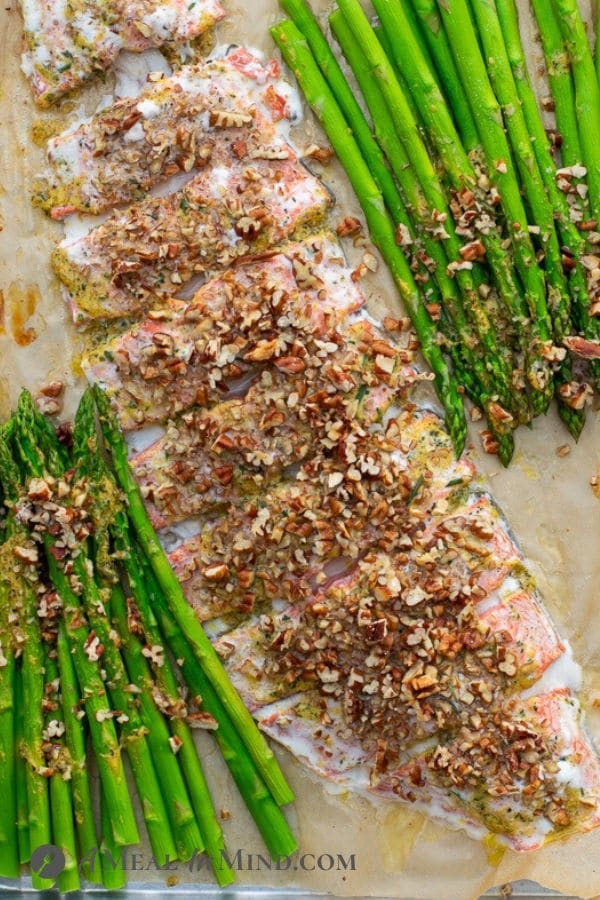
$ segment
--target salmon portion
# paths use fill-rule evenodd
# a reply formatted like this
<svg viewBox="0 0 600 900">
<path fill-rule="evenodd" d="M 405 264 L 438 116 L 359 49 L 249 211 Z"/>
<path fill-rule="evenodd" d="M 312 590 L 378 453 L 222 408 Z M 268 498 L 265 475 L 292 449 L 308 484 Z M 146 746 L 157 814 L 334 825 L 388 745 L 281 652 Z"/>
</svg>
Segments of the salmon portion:
<svg viewBox="0 0 600 900">
<path fill-rule="evenodd" d="M 339 703 L 310 691 L 261 708 L 254 715 L 262 731 L 292 752 L 297 759 L 321 777 L 356 792 L 366 792 L 369 787 L 369 768 L 373 762 L 372 758 L 353 737 L 351 732 L 343 723 L 342 711 Z"/>
<path fill-rule="evenodd" d="M 417 376 L 405 362 L 411 355 L 362 320 L 343 331 L 301 342 L 297 333 L 295 342 L 274 360 L 273 370 L 265 369 L 243 399 L 233 400 L 206 411 L 191 411 L 169 425 L 166 436 L 132 460 L 155 527 L 163 527 L 173 521 L 211 512 L 216 506 L 254 497 L 288 473 L 291 466 L 334 456 L 346 444 L 350 453 L 353 431 L 358 439 L 365 428 L 380 421 L 385 408 L 404 395 Z M 363 476 L 351 464 L 347 467 L 360 480 Z"/>
<path fill-rule="evenodd" d="M 522 556 L 508 533 L 506 525 L 493 501 L 486 495 L 471 494 L 465 502 L 448 512 L 449 502 L 437 503 L 432 517 L 420 540 L 421 547 L 430 548 L 440 541 L 457 554 L 453 565 L 457 570 L 462 559 L 464 574 L 477 572 L 477 588 L 481 597 L 488 596 L 498 589 L 510 573 L 523 568 Z"/>
<path fill-rule="evenodd" d="M 155 185 L 176 174 L 206 167 L 213 158 L 222 159 L 231 152 L 234 159 L 252 164 L 253 159 L 286 152 L 278 133 L 277 122 L 291 116 L 288 100 L 289 88 L 281 81 L 279 65 L 275 60 L 265 66 L 251 53 L 239 47 L 224 58 L 183 68 L 168 78 L 158 73 L 151 75 L 148 89 L 138 97 L 121 99 L 80 126 L 50 139 L 47 150 L 48 169 L 35 186 L 34 202 L 57 220 L 74 212 L 99 213 L 118 204 L 139 200 Z"/>
<path fill-rule="evenodd" d="M 405 533 L 399 526 L 406 518 L 409 499 L 413 509 L 414 525 L 422 528 L 423 511 L 441 495 L 461 487 L 447 488 L 447 475 L 422 468 L 426 459 L 400 418 L 390 422 L 385 434 L 368 434 L 354 441 L 351 448 L 360 469 L 370 460 L 369 489 L 366 493 L 348 478 L 343 442 L 339 454 L 302 467 L 301 478 L 262 491 L 258 498 L 228 509 L 227 514 L 204 524 L 199 534 L 170 554 L 170 561 L 184 589 L 187 598 L 202 622 L 229 614 L 244 615 L 279 598 L 297 605 L 326 581 L 370 550 L 397 551 L 404 541 Z M 432 425 L 438 421 L 432 413 L 423 414 Z M 420 481 L 425 485 L 416 496 L 413 486 Z M 456 463 L 456 472 L 463 475 L 460 463 Z"/>
<path fill-rule="evenodd" d="M 475 837 L 494 835 L 499 842 L 519 852 L 538 849 L 551 840 L 590 830 L 600 825 L 600 764 L 581 726 L 581 711 L 576 697 L 567 689 L 560 689 L 523 701 L 517 698 L 507 702 L 475 730 L 466 730 L 373 782 L 372 791 L 375 795 L 404 801 L 454 827 L 464 828 Z"/>
<path fill-rule="evenodd" d="M 531 591 L 519 590 L 504 597 L 500 602 L 480 613 L 482 621 L 495 633 L 504 633 L 507 637 L 511 658 L 508 666 L 514 666 L 519 674 L 519 686 L 523 688 L 538 680 L 549 665 L 561 656 L 565 650 L 553 624 L 544 610 L 537 596 Z"/>
<path fill-rule="evenodd" d="M 324 696 L 343 701 L 347 725 L 354 724 L 368 747 L 372 732 L 363 723 L 378 720 L 378 729 L 398 756 L 415 742 L 461 726 L 464 717 L 482 713 L 499 698 L 540 678 L 548 665 L 565 651 L 535 597 L 524 593 L 507 597 L 503 603 L 481 616 L 471 598 L 471 586 L 453 578 L 450 561 L 443 565 L 444 577 L 432 577 L 417 552 L 412 564 L 406 560 L 407 553 L 367 553 L 349 573 L 332 578 L 330 586 L 309 585 L 285 611 L 242 626 L 221 638 L 216 647 L 226 658 L 230 674 L 247 702 L 255 707 L 320 682 Z M 274 578 L 273 597 L 282 582 Z M 215 570 L 204 570 L 211 579 Z"/>
<path fill-rule="evenodd" d="M 94 75 L 109 70 L 122 49 L 137 52 L 192 40 L 212 27 L 226 15 L 218 0 L 147 0 L 27 0 L 19 0 L 23 17 L 25 49 L 22 58 L 22 68 L 31 85 L 35 101 L 42 107 L 48 107 L 67 93 L 81 86 Z"/>
<path fill-rule="evenodd" d="M 352 281 L 340 246 L 331 235 L 325 234 L 285 247 L 282 251 L 238 266 L 207 282 L 189 303 L 172 299 L 166 306 L 114 338 L 92 348 L 84 357 L 81 365 L 90 383 L 99 383 L 110 398 L 125 430 L 168 420 L 196 404 L 207 408 L 243 391 L 262 368 L 274 366 L 300 334 L 312 339 L 343 323 L 344 319 L 363 305 L 366 299 L 359 285 Z"/>
<path fill-rule="evenodd" d="M 297 161 L 291 148 L 285 148 L 286 159 L 256 159 L 250 164 L 238 161 L 221 165 L 216 161 L 188 182 L 182 190 L 162 198 L 151 197 L 111 216 L 82 239 L 61 243 L 52 256 L 53 269 L 67 289 L 76 321 L 135 316 L 176 294 L 190 279 L 230 265 L 237 259 L 262 252 L 290 238 L 302 228 L 320 224 L 331 202 L 330 196 L 319 180 L 313 176 Z"/>
</svg>

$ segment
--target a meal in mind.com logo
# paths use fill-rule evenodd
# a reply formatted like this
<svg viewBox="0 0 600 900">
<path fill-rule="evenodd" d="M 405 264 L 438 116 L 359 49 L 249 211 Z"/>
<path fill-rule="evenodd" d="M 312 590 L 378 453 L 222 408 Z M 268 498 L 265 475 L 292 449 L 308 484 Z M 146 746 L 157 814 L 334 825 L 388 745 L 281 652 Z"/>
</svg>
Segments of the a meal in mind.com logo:
<svg viewBox="0 0 600 900">
<path fill-rule="evenodd" d="M 42 878 L 50 880 L 56 880 L 64 870 L 66 863 L 65 856 L 61 849 L 54 845 L 48 844 L 37 848 L 33 853 L 31 859 L 31 869 Z"/>
</svg>

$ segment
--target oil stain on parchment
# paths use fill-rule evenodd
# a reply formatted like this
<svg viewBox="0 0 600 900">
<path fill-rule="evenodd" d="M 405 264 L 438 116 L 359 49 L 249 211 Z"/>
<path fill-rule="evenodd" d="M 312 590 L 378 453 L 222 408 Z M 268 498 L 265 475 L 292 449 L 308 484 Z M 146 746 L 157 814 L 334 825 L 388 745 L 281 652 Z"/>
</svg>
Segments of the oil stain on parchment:
<svg viewBox="0 0 600 900">
<path fill-rule="evenodd" d="M 16 344 L 21 347 L 26 347 L 36 340 L 38 334 L 31 324 L 31 320 L 35 314 L 41 297 L 39 289 L 36 285 L 23 287 L 18 283 L 14 282 L 9 285 L 7 293 L 7 313 L 9 318 L 11 335 Z"/>
</svg>

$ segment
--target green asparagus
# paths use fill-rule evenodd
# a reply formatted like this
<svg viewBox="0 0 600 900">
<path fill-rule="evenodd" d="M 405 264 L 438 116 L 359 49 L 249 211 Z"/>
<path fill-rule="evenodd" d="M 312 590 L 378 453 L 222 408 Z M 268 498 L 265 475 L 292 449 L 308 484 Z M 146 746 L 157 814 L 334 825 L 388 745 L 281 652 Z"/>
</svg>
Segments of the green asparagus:
<svg viewBox="0 0 600 900">
<path fill-rule="evenodd" d="M 307 42 L 293 22 L 286 20 L 271 28 L 271 32 L 286 61 L 294 73 L 306 98 L 323 125 L 342 165 L 346 171 L 365 214 L 372 239 L 379 248 L 390 269 L 407 311 L 410 316 L 420 341 L 423 354 L 434 374 L 437 391 L 445 410 L 447 426 L 457 453 L 462 453 L 466 435 L 466 421 L 463 403 L 454 380 L 437 342 L 437 330 L 422 302 L 408 264 L 396 242 L 394 227 L 385 210 L 382 196 L 355 141 L 349 132 L 348 125 L 338 104 L 315 62 Z"/>
<path fill-rule="evenodd" d="M 591 212 L 596 222 L 600 222 L 600 154 L 597 150 L 600 146 L 600 86 L 598 81 L 584 24 L 576 0 L 552 0 L 571 61 L 575 90 L 575 109 L 584 164 L 587 170 L 587 179 Z"/>
</svg>

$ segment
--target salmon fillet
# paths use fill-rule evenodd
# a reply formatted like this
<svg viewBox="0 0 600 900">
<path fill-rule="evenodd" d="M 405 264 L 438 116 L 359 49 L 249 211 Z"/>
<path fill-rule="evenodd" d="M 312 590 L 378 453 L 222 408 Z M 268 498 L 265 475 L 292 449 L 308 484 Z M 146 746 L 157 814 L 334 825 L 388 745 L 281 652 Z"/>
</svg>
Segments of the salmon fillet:
<svg viewBox="0 0 600 900">
<path fill-rule="evenodd" d="M 111 216 L 82 239 L 62 242 L 52 255 L 53 268 L 67 289 L 76 320 L 117 318 L 135 316 L 174 295 L 191 279 L 228 266 L 241 257 L 259 253 L 290 238 L 303 227 L 313 226 L 322 220 L 331 202 L 330 196 L 321 183 L 298 162 L 290 147 L 284 151 L 288 159 L 256 159 L 250 164 L 238 161 L 216 161 L 189 181 L 182 190 L 164 197 L 151 197 Z"/>
<path fill-rule="evenodd" d="M 57 220 L 75 212 L 97 214 L 116 205 L 141 199 L 150 188 L 176 174 L 208 166 L 213 157 L 220 158 L 229 147 L 238 160 L 249 163 L 260 154 L 284 152 L 276 123 L 292 115 L 288 102 L 289 88 L 281 79 L 278 63 L 274 60 L 266 66 L 245 49 L 239 48 L 229 53 L 225 58 L 183 68 L 168 78 L 158 73 L 151 74 L 149 87 L 139 96 L 122 99 L 97 114 L 80 126 L 50 139 L 47 149 L 48 166 L 45 175 L 36 184 L 33 201 Z"/>
<path fill-rule="evenodd" d="M 406 517 L 406 508 L 416 480 L 425 473 L 417 446 L 408 440 L 408 427 L 399 419 L 390 424 L 385 435 L 366 435 L 354 444 L 353 453 L 360 462 L 371 460 L 368 492 L 353 490 L 351 481 L 337 476 L 346 469 L 336 457 L 302 469 L 302 479 L 282 484 L 262 493 L 259 498 L 228 510 L 227 515 L 206 523 L 198 535 L 184 543 L 170 555 L 170 561 L 182 584 L 188 600 L 203 622 L 229 614 L 246 615 L 256 607 L 268 607 L 276 599 L 284 599 L 295 604 L 310 597 L 319 585 L 355 563 L 369 549 L 393 551 L 404 541 L 404 533 L 396 525 Z M 468 474 L 456 460 L 452 479 L 445 473 L 441 479 L 427 477 L 427 488 L 412 500 L 414 523 L 421 528 L 423 510 L 453 489 L 447 484 L 459 476 L 468 484 Z M 425 412 L 424 417 L 432 428 L 440 425 L 434 414 Z M 398 450 L 403 441 L 409 449 L 405 452 Z"/>
<path fill-rule="evenodd" d="M 232 400 L 208 410 L 192 410 L 169 424 L 166 436 L 133 459 L 132 464 L 156 527 L 209 512 L 219 505 L 239 502 L 242 497 L 256 497 L 293 466 L 331 455 L 335 447 L 352 446 L 353 434 L 379 421 L 387 407 L 404 396 L 416 377 L 410 366 L 412 353 L 386 340 L 385 335 L 363 320 L 343 331 L 300 341 L 298 333 L 292 345 L 284 342 L 282 352 L 273 358 L 273 369 L 264 369 L 259 379 L 242 399 Z M 274 352 L 269 339 L 269 353 Z"/>
<path fill-rule="evenodd" d="M 41 107 L 47 107 L 67 93 L 81 86 L 92 76 L 110 69 L 121 50 L 141 51 L 171 43 L 180 43 L 196 38 L 223 18 L 226 13 L 217 0 L 87 0 L 20 0 L 24 26 L 24 52 L 22 58 L 22 68 L 31 85 L 35 100 Z"/>
<path fill-rule="evenodd" d="M 190 302 L 171 300 L 166 307 L 151 312 L 148 317 L 116 337 L 93 347 L 83 358 L 82 367 L 89 381 L 100 384 L 111 400 L 123 428 L 130 429 L 166 420 L 195 405 L 207 407 L 240 393 L 263 367 L 273 366 L 275 358 L 285 353 L 286 333 L 317 336 L 342 323 L 346 317 L 364 304 L 365 298 L 360 286 L 352 281 L 339 244 L 327 233 L 289 246 L 264 258 L 239 265 L 205 284 Z M 269 353 L 269 341 L 274 342 L 273 355 Z"/>
</svg>

